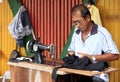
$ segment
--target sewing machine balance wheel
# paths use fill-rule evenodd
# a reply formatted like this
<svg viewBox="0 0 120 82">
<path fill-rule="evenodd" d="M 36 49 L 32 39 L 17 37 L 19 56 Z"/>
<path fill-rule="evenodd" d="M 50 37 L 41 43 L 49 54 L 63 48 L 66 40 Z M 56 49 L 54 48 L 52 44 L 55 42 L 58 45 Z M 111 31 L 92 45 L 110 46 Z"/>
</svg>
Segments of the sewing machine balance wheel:
<svg viewBox="0 0 120 82">
<path fill-rule="evenodd" d="M 35 41 L 33 40 L 29 40 L 26 45 L 26 50 L 29 52 L 33 53 L 34 52 L 33 47 L 33 46 L 35 43 Z"/>
</svg>

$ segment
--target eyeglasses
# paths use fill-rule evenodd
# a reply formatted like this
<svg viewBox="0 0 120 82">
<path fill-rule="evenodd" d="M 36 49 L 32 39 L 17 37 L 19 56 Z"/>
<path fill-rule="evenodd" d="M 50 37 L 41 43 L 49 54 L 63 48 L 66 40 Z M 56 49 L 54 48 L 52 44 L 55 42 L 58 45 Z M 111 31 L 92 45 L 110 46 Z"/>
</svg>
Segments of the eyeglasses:
<svg viewBox="0 0 120 82">
<path fill-rule="evenodd" d="M 78 20 L 80 19 L 76 20 L 73 20 L 72 23 L 73 26 L 81 25 L 83 23 L 84 19 L 83 17 L 82 19 Z"/>
</svg>

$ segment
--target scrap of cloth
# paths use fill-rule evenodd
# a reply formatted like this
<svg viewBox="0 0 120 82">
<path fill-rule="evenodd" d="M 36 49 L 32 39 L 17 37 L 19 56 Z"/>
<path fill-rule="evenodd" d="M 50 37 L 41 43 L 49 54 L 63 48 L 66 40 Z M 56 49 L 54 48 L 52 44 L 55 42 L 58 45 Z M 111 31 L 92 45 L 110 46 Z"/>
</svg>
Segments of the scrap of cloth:
<svg viewBox="0 0 120 82">
<path fill-rule="evenodd" d="M 21 6 L 18 11 L 17 13 L 11 22 L 8 27 L 10 34 L 16 39 L 23 39 L 24 36 L 29 35 L 32 33 L 31 28 L 32 28 L 29 18 L 28 14 L 24 6 Z"/>
</svg>

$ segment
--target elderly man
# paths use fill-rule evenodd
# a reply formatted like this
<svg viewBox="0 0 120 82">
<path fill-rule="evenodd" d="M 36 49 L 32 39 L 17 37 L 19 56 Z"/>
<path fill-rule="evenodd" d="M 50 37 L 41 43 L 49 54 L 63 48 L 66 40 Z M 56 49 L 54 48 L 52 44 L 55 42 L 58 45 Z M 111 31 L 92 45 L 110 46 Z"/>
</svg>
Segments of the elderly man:
<svg viewBox="0 0 120 82">
<path fill-rule="evenodd" d="M 98 61 L 110 61 L 115 60 L 119 58 L 119 53 L 117 48 L 109 32 L 103 27 L 94 23 L 95 22 L 91 20 L 91 15 L 88 9 L 88 8 L 83 5 L 77 5 L 72 8 L 72 21 L 73 25 L 75 25 L 77 27 L 74 32 L 72 38 L 72 40 L 68 49 L 69 52 L 68 53 L 72 55 L 73 54 L 74 54 L 80 58 L 84 58 L 82 57 L 86 56 L 94 63 L 96 63 Z M 101 78 L 100 79 L 101 75 L 96 76 L 92 78 L 93 80 L 93 82 L 108 82 L 108 76 L 107 78 L 105 73 L 104 76 L 106 77 Z M 101 53 L 104 52 L 104 54 Z M 84 77 L 85 76 L 81 77 L 84 78 Z M 86 77 L 85 79 L 87 79 Z"/>
</svg>

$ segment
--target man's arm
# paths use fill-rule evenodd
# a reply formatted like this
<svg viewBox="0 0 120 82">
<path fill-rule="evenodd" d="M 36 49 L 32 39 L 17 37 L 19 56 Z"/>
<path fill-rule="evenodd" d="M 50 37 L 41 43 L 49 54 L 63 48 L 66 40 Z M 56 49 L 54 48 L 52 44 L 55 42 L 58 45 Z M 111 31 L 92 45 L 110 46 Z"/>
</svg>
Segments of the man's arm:
<svg viewBox="0 0 120 82">
<path fill-rule="evenodd" d="M 90 54 L 80 53 L 81 57 L 81 58 L 85 56 L 86 56 L 91 60 L 92 60 L 92 56 L 94 56 L 97 62 L 98 61 L 111 61 L 119 59 L 119 54 L 115 54 L 109 53 L 101 54 L 97 55 L 99 54 L 94 55 L 96 54 L 92 55 L 91 54 L 89 55 Z"/>
<path fill-rule="evenodd" d="M 75 52 L 73 51 L 68 51 L 68 54 L 71 55 L 75 54 Z"/>
<path fill-rule="evenodd" d="M 96 55 L 93 57 L 95 57 L 97 61 L 111 61 L 119 59 L 119 54 L 115 54 L 108 53 L 100 55 Z M 92 57 L 93 56 L 90 57 L 89 56 L 90 60 Z"/>
</svg>

